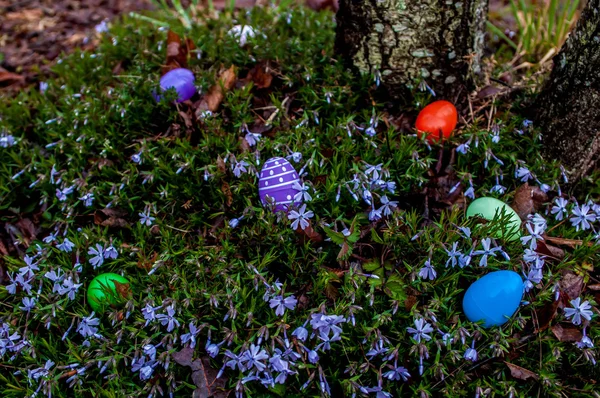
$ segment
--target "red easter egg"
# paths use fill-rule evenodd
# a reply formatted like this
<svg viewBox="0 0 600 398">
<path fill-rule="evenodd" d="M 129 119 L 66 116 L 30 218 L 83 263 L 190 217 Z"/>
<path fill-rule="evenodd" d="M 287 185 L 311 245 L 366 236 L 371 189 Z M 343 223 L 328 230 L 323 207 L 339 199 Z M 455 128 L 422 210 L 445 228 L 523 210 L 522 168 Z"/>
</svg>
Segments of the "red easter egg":
<svg viewBox="0 0 600 398">
<path fill-rule="evenodd" d="M 419 138 L 424 134 L 430 143 L 436 142 L 450 137 L 452 132 L 456 126 L 458 118 L 458 114 L 454 105 L 448 101 L 440 100 L 427 105 L 419 114 L 416 121 L 417 134 Z"/>
</svg>

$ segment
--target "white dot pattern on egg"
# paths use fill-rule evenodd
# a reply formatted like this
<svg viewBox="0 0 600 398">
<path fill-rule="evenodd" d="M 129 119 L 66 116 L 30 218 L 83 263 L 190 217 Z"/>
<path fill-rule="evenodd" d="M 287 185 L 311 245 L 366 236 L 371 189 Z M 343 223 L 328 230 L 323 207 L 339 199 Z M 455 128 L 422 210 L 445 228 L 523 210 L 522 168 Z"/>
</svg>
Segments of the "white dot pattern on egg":
<svg viewBox="0 0 600 398">
<path fill-rule="evenodd" d="M 259 196 L 263 205 L 266 205 L 272 201 L 275 205 L 275 211 L 284 210 L 290 205 L 302 202 L 292 200 L 298 191 L 293 187 L 296 182 L 300 183 L 298 176 L 293 167 L 285 158 L 277 157 L 268 160 L 263 166 L 259 179 Z M 265 199 L 268 194 L 270 200 Z"/>
</svg>

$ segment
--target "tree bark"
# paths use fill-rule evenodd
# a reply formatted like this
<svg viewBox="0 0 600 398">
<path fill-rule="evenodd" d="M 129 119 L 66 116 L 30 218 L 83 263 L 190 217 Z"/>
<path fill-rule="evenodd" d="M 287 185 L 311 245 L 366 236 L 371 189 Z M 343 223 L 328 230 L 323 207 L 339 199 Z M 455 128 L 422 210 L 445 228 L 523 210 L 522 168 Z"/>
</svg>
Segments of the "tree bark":
<svg viewBox="0 0 600 398">
<path fill-rule="evenodd" d="M 444 98 L 455 100 L 460 96 L 466 97 L 474 76 L 479 74 L 481 69 L 480 59 L 483 49 L 488 7 L 488 0 L 340 0 L 337 18 L 336 52 L 353 68 L 362 73 L 380 73 L 382 82 L 388 89 L 393 98 L 407 97 L 412 87 L 423 80 Z"/>
<path fill-rule="evenodd" d="M 600 0 L 589 0 L 576 27 L 557 56 L 553 60 L 554 66 L 550 76 L 535 103 L 536 123 L 541 128 L 544 145 L 544 156 L 548 159 L 559 159 L 575 179 L 581 178 L 596 165 L 600 157 Z"/>
</svg>

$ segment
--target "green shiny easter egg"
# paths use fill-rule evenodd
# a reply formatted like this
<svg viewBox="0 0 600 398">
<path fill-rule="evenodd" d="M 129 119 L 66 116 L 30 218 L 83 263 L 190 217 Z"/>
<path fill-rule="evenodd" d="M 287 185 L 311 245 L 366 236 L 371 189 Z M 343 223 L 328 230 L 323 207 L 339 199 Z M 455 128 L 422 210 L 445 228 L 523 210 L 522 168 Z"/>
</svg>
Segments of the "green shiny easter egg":
<svg viewBox="0 0 600 398">
<path fill-rule="evenodd" d="M 471 217 L 478 216 L 487 220 L 492 220 L 495 218 L 506 217 L 508 220 L 505 226 L 494 235 L 498 238 L 503 238 L 509 241 L 513 241 L 519 239 L 521 235 L 520 227 L 521 225 L 521 220 L 517 213 L 509 206 L 503 202 L 497 199 L 489 197 L 484 197 L 474 200 L 468 207 L 466 213 L 467 217 Z"/>
<path fill-rule="evenodd" d="M 87 293 L 87 297 L 90 307 L 97 313 L 102 313 L 110 307 L 108 306 L 118 304 L 120 300 L 127 296 L 129 288 L 129 281 L 124 277 L 114 273 L 105 273 L 97 276 L 92 280 L 88 287 Z"/>
</svg>

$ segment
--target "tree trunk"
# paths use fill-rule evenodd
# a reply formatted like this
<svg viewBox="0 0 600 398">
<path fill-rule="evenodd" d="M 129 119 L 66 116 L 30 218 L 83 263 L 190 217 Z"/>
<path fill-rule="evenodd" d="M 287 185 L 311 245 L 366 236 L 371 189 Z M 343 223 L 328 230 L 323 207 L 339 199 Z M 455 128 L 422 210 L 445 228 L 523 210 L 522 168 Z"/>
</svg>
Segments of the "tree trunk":
<svg viewBox="0 0 600 398">
<path fill-rule="evenodd" d="M 564 46 L 554 60 L 554 67 L 549 78 L 535 103 L 536 123 L 542 130 L 544 146 L 544 156 L 548 159 L 559 159 L 575 179 L 580 178 L 598 163 L 600 152 L 600 0 L 588 0 L 588 4 L 582 14 L 575 31 L 571 33 Z"/>
<path fill-rule="evenodd" d="M 382 82 L 388 89 L 393 98 L 407 97 L 411 88 L 423 80 L 441 96 L 456 101 L 459 96 L 466 98 L 474 76 L 480 73 L 480 60 L 483 49 L 488 7 L 488 0 L 340 0 L 337 22 L 336 52 L 344 58 L 349 65 L 362 73 L 380 73 Z"/>
</svg>

